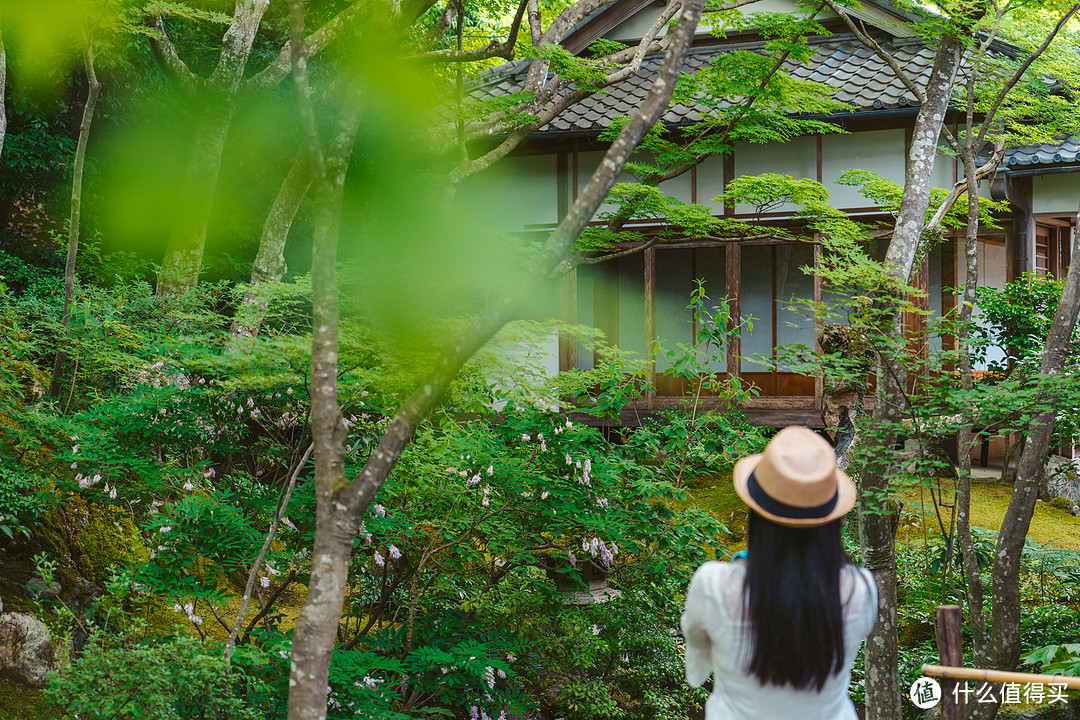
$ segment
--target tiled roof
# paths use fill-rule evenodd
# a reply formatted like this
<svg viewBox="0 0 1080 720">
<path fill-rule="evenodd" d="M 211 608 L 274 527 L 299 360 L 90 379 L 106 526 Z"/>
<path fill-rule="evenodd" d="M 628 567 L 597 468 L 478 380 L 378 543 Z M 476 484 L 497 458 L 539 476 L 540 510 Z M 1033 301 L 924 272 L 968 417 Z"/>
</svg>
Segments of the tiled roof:
<svg viewBox="0 0 1080 720">
<path fill-rule="evenodd" d="M 787 63 L 786 68 L 795 78 L 826 83 L 836 88 L 835 99 L 852 105 L 856 111 L 893 109 L 914 106 L 915 100 L 887 66 L 870 50 L 854 39 L 834 36 L 815 42 L 816 55 L 806 64 Z M 595 132 L 606 128 L 614 117 L 631 114 L 645 96 L 662 60 L 661 54 L 645 58 L 638 74 L 576 104 L 538 131 L 539 136 L 550 133 Z M 521 90 L 528 67 L 528 60 L 520 60 L 493 69 L 480 78 L 468 91 L 468 98 L 475 101 Z M 916 82 L 924 86 L 929 75 L 933 60 L 932 50 L 920 44 L 910 42 L 882 43 Z M 699 121 L 708 110 L 700 105 L 691 106 L 673 105 L 662 118 L 668 126 L 689 124 Z M 686 62 L 688 72 L 698 70 L 718 54 L 730 50 L 733 46 L 708 46 L 690 50 Z"/>
<path fill-rule="evenodd" d="M 1080 136 L 1072 136 L 1057 144 L 1041 144 L 1024 146 L 1007 150 L 1001 166 L 1007 168 L 1017 168 L 1034 165 L 1069 164 L 1080 162 Z"/>
</svg>

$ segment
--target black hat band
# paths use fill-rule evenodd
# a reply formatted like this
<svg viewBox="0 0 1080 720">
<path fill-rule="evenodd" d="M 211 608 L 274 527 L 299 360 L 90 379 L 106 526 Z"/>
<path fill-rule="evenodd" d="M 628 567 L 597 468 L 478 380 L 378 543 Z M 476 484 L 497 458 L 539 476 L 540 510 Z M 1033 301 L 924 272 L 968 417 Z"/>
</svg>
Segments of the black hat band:
<svg viewBox="0 0 1080 720">
<path fill-rule="evenodd" d="M 828 516 L 836 507 L 839 494 L 838 489 L 829 500 L 822 504 L 811 507 L 800 507 L 787 504 L 772 497 L 759 485 L 753 472 L 748 477 L 747 486 L 748 492 L 761 509 L 772 515 L 792 519 L 818 519 Z"/>
</svg>

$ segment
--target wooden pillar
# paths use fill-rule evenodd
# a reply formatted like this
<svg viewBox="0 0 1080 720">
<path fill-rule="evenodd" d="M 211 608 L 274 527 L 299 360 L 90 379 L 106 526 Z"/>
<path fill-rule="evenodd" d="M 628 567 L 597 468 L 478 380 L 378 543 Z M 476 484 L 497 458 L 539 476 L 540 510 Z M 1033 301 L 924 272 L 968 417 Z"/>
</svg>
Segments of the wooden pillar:
<svg viewBox="0 0 1080 720">
<path fill-rule="evenodd" d="M 823 280 L 819 273 L 822 267 L 822 259 L 823 251 L 820 241 L 820 235 L 815 233 L 814 253 L 813 257 L 814 277 L 813 300 L 816 307 L 821 308 L 823 304 L 823 295 L 824 285 Z M 815 375 L 814 388 L 815 408 L 820 409 L 823 405 L 823 371 L 820 367 Z M 817 353 L 822 353 L 820 341 L 824 323 L 822 321 L 820 312 L 815 312 L 814 326 L 815 330 L 815 339 L 814 348 Z M 818 136 L 818 143 L 820 151 L 820 136 Z"/>
<path fill-rule="evenodd" d="M 557 301 L 557 317 L 561 322 L 573 325 L 577 323 L 577 268 L 574 268 L 558 279 L 556 283 Z M 577 369 L 577 339 L 568 333 L 560 331 L 559 338 L 559 367 L 561 371 Z"/>
<path fill-rule="evenodd" d="M 577 269 L 574 268 L 556 281 L 557 305 L 557 316 L 560 321 L 569 324 L 577 324 Z M 569 175 L 570 159 L 566 152 L 560 152 L 557 157 L 557 216 L 560 222 L 568 212 L 571 199 L 571 184 Z M 577 340 L 564 331 L 559 333 L 559 367 L 561 371 L 577 369 Z"/>
<path fill-rule="evenodd" d="M 650 381 L 655 384 L 656 365 L 656 247 L 648 247 L 644 253 L 644 286 L 646 351 L 647 375 Z M 655 392 L 650 392 L 647 396 L 647 403 L 649 408 L 653 408 Z"/>
<path fill-rule="evenodd" d="M 957 304 L 957 297 L 954 291 L 958 286 L 957 265 L 957 239 L 948 237 L 942 245 L 941 261 L 942 265 L 942 294 L 941 299 L 942 317 L 956 310 Z M 942 349 L 947 350 L 956 350 L 956 339 L 954 335 L 942 336 Z"/>
<path fill-rule="evenodd" d="M 741 304 L 740 300 L 741 282 L 741 244 L 732 242 L 728 245 L 725 253 L 726 275 L 726 284 L 730 313 L 728 323 L 729 330 L 739 326 L 741 315 Z M 729 378 L 739 377 L 741 370 L 740 362 L 741 348 L 741 339 L 738 334 L 730 338 L 727 350 L 727 371 Z"/>
</svg>

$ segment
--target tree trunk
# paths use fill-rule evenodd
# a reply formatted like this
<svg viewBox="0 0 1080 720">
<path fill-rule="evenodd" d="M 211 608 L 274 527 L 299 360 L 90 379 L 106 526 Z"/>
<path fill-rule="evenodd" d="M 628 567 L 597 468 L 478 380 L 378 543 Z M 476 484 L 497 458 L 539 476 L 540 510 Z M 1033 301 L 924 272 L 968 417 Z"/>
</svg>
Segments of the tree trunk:
<svg viewBox="0 0 1080 720">
<path fill-rule="evenodd" d="M 313 177 L 307 150 L 303 148 L 298 154 L 275 199 L 263 227 L 259 249 L 253 265 L 249 289 L 245 294 L 230 330 L 228 344 L 230 348 L 237 348 L 237 338 L 253 338 L 258 334 L 268 303 L 260 298 L 259 288 L 262 284 L 279 281 L 286 271 L 284 251 L 289 231 L 301 204 L 313 181 Z"/>
<path fill-rule="evenodd" d="M 1057 412 L 1051 397 L 1044 399 L 1044 410 L 1031 422 L 1017 466 L 1013 491 L 998 536 L 994 554 L 991 623 L 990 632 L 984 655 L 988 668 L 1014 670 L 1019 660 L 1021 602 L 1019 576 L 1021 554 L 1033 514 L 1040 481 L 1044 472 Z M 1069 267 L 1061 299 L 1045 341 L 1040 371 L 1045 375 L 1060 375 L 1068 355 L 1068 348 L 1080 309 L 1080 261 L 1074 260 Z M 974 710 L 974 717 L 984 720 L 994 717 L 998 708 L 997 703 L 979 703 Z M 1073 233 L 1071 257 L 1077 258 L 1080 251 L 1080 233 Z"/>
<path fill-rule="evenodd" d="M 215 195 L 222 154 L 234 111 L 228 99 L 219 98 L 207 104 L 198 116 L 192 150 L 185 175 L 185 187 L 188 191 L 181 211 L 176 214 L 175 225 L 171 231 L 157 280 L 157 294 L 164 296 L 179 296 L 197 285 L 209 221 Z"/>
<path fill-rule="evenodd" d="M 0 29 L 0 154 L 2 154 L 3 147 L 6 136 L 7 123 L 6 100 L 7 61 L 6 54 L 6 49 L 3 38 L 2 29 Z"/>
<path fill-rule="evenodd" d="M 258 27 L 270 0 L 237 0 L 233 21 L 223 36 L 221 53 L 218 64 L 206 85 L 208 97 L 197 113 L 195 134 L 185 179 L 188 196 L 169 238 L 157 281 L 157 294 L 167 296 L 180 295 L 194 287 L 198 280 L 209 221 L 213 204 L 224 146 L 235 110 L 236 96 Z"/>
<path fill-rule="evenodd" d="M 958 462 L 957 505 L 957 531 L 967 590 L 968 617 L 975 653 L 975 667 L 984 667 L 982 654 L 986 640 L 983 593 L 981 575 L 971 533 L 970 514 L 971 484 L 971 437 L 973 426 L 969 421 L 957 431 Z M 964 165 L 967 182 L 968 208 L 965 241 L 965 285 L 956 338 L 960 362 L 961 389 L 969 393 L 973 388 L 969 335 L 978 277 L 977 238 L 979 223 L 979 200 L 974 157 L 977 148 L 969 140 L 961 155 Z"/>
<path fill-rule="evenodd" d="M 871 458 L 859 474 L 861 497 L 859 505 L 860 535 L 864 562 L 874 575 L 879 597 L 878 620 L 866 642 L 866 716 L 868 720 L 901 720 L 901 693 L 898 674 L 898 646 L 896 621 L 895 512 L 888 503 L 890 461 L 885 452 Z M 956 38 L 944 35 L 940 42 L 925 93 L 925 100 L 916 118 L 905 175 L 905 188 L 885 262 L 893 278 L 900 283 L 908 282 L 920 242 L 930 199 L 931 176 L 942 126 L 962 54 L 962 46 Z M 903 329 L 898 313 L 894 309 L 885 313 L 880 326 L 883 339 L 878 363 L 876 404 L 871 423 L 876 446 L 891 450 L 897 439 L 895 428 L 904 407 Z M 893 290 L 881 288 L 885 302 L 895 309 Z"/>
<path fill-rule="evenodd" d="M 534 260 L 515 293 L 492 304 L 445 354 L 439 368 L 403 403 L 360 475 L 347 485 L 340 474 L 345 447 L 345 430 L 337 407 L 336 390 L 337 353 L 336 290 L 331 246 L 336 236 L 326 235 L 325 252 L 318 250 L 321 240 L 317 237 L 313 287 L 315 311 L 312 358 L 312 428 L 316 448 L 317 524 L 309 593 L 294 630 L 288 718 L 292 720 L 322 720 L 326 715 L 329 662 L 342 608 L 352 544 L 360 518 L 383 483 L 421 420 L 431 411 L 468 358 L 495 333 L 569 252 L 575 239 L 595 213 L 645 132 L 657 122 L 669 101 L 703 7 L 703 0 L 687 0 L 658 75 L 640 108 L 623 129 L 577 200 Z M 294 34 L 302 21 L 300 0 L 290 0 Z M 300 77 L 304 58 L 301 53 L 294 54 L 294 74 Z M 319 223 L 337 222 L 324 215 Z"/>
<path fill-rule="evenodd" d="M 101 87 L 95 72 L 93 49 L 90 40 L 88 36 L 84 40 L 84 64 L 88 85 L 88 92 L 81 120 L 73 169 L 71 204 L 69 222 L 69 233 L 64 280 L 64 294 L 62 318 L 62 332 L 54 359 L 51 378 L 47 395 L 55 398 L 59 394 L 60 380 L 65 362 L 64 346 L 69 334 L 73 302 L 75 266 L 77 257 L 81 217 L 82 184 L 86 150 L 95 107 Z"/>
</svg>

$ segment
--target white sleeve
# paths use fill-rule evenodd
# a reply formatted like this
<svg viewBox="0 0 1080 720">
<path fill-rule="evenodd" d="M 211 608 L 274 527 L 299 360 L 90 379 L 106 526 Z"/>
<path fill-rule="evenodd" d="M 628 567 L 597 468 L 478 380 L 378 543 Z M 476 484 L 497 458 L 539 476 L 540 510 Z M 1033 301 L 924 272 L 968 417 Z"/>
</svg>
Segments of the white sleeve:
<svg viewBox="0 0 1080 720">
<path fill-rule="evenodd" d="M 866 586 L 866 596 L 864 608 L 865 616 L 865 623 L 863 627 L 859 628 L 860 637 L 865 638 L 872 630 L 876 622 L 878 614 L 878 593 L 876 583 L 872 572 L 865 568 L 859 568 L 859 573 Z"/>
<path fill-rule="evenodd" d="M 713 588 L 716 570 L 721 563 L 709 562 L 703 565 L 695 572 L 687 591 L 685 610 L 681 617 L 681 627 L 685 642 L 685 661 L 687 682 L 693 687 L 700 687 L 713 672 L 711 653 L 712 644 L 708 629 L 715 621 L 716 606 Z"/>
</svg>

